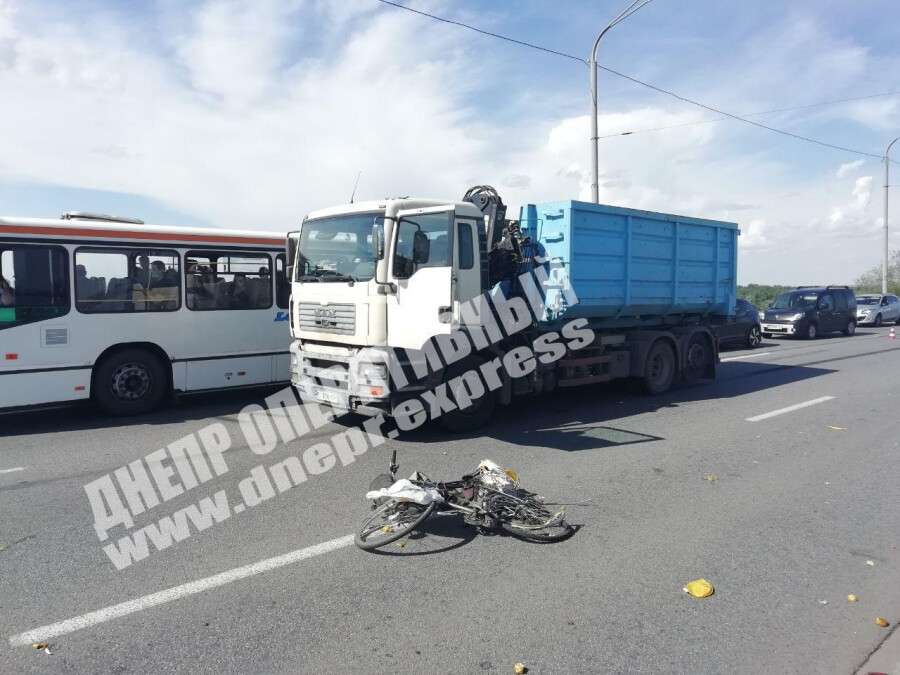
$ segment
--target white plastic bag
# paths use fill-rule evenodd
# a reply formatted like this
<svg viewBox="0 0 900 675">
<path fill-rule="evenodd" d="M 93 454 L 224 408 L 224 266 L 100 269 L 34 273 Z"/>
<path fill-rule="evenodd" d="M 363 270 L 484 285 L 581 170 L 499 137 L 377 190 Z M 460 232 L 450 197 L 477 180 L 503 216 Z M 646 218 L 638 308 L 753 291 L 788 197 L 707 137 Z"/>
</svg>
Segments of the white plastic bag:
<svg viewBox="0 0 900 675">
<path fill-rule="evenodd" d="M 424 487 L 416 485 L 407 479 L 400 479 L 389 487 L 374 491 L 366 492 L 366 499 L 391 498 L 400 501 L 408 501 L 417 503 L 423 505 L 427 505 L 433 502 L 442 502 L 443 499 L 437 489 L 432 487 Z"/>
<path fill-rule="evenodd" d="M 501 490 L 505 487 L 513 486 L 515 483 L 505 470 L 491 460 L 485 459 L 479 464 L 478 471 L 480 479 L 483 484 L 496 489 Z"/>
</svg>

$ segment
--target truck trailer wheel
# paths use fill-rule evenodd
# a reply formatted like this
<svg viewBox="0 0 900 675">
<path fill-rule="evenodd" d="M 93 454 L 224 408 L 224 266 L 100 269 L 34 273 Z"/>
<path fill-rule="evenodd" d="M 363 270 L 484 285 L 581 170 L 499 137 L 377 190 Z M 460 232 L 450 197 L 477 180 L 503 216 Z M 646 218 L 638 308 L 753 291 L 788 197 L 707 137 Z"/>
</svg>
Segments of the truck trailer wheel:
<svg viewBox="0 0 900 675">
<path fill-rule="evenodd" d="M 712 368 L 714 358 L 711 344 L 704 334 L 698 332 L 691 336 L 689 341 L 685 358 L 684 380 L 689 383 L 694 383 L 708 376 Z"/>
<path fill-rule="evenodd" d="M 159 358 L 147 350 L 139 348 L 127 348 L 105 357 L 95 368 L 92 384 L 92 395 L 99 407 L 109 414 L 117 416 L 135 415 L 148 412 L 159 406 L 169 387 L 164 367 Z"/>
<path fill-rule="evenodd" d="M 674 380 L 676 372 L 676 362 L 674 350 L 667 341 L 661 339 L 654 343 L 647 355 L 644 370 L 644 374 L 641 380 L 642 386 L 646 393 L 655 395 L 663 393 L 669 390 Z"/>
</svg>

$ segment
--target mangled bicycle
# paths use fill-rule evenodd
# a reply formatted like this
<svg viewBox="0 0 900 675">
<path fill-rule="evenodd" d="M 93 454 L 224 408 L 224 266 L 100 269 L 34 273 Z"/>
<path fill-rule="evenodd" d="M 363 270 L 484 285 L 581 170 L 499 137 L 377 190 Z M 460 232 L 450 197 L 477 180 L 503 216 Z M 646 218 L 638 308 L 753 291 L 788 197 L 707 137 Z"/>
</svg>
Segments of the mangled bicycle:
<svg viewBox="0 0 900 675">
<path fill-rule="evenodd" d="M 477 527 L 483 532 L 500 530 L 527 541 L 546 543 L 563 540 L 573 535 L 577 528 L 565 520 L 565 509 L 552 513 L 541 496 L 520 487 L 515 472 L 503 469 L 490 460 L 483 460 L 474 472 L 456 481 L 444 482 L 434 481 L 417 471 L 408 479 L 397 480 L 396 449 L 392 454 L 390 473 L 374 478 L 366 497 L 373 501 L 372 512 L 363 522 L 355 537 L 355 544 L 363 550 L 374 550 L 404 538 L 418 528 L 436 511 L 460 513 L 465 523 Z"/>
</svg>

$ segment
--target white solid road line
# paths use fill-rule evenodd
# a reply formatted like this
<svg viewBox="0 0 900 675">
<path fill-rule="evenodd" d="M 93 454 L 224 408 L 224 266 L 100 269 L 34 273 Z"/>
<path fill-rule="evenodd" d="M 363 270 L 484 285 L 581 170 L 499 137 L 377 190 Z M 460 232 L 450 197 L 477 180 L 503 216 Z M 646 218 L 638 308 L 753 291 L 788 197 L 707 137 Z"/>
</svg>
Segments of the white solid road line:
<svg viewBox="0 0 900 675">
<path fill-rule="evenodd" d="M 755 358 L 771 355 L 773 352 L 763 352 L 761 353 L 754 353 L 738 356 L 723 358 L 720 359 L 721 362 L 726 362 L 746 359 Z"/>
<path fill-rule="evenodd" d="M 836 397 L 830 396 L 824 396 L 773 411 L 745 419 L 750 422 L 755 422 L 760 421 L 808 407 L 834 399 Z"/>
<path fill-rule="evenodd" d="M 13 468 L 5 469 L 0 469 L 0 474 L 3 474 L 17 472 L 22 471 L 26 468 L 24 467 L 17 467 Z"/>
<path fill-rule="evenodd" d="M 227 571 L 211 576 L 88 613 L 77 617 L 33 629 L 10 637 L 8 642 L 12 646 L 23 646 L 43 641 L 160 605 L 174 601 L 246 578 L 352 545 L 354 541 L 354 535 L 345 536 Z"/>
</svg>

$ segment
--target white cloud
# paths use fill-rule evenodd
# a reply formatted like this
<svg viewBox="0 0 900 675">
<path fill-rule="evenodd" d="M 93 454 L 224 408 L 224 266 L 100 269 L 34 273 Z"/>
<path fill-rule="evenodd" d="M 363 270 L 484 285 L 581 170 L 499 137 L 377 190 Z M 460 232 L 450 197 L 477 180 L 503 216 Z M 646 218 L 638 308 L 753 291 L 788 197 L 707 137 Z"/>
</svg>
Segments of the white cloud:
<svg viewBox="0 0 900 675">
<path fill-rule="evenodd" d="M 862 176 L 855 180 L 848 200 L 840 205 L 833 206 L 829 215 L 825 221 L 820 224 L 820 232 L 831 236 L 852 237 L 866 236 L 876 232 L 879 226 L 878 221 L 869 213 L 871 204 L 873 176 Z"/>
<path fill-rule="evenodd" d="M 512 209 L 527 202 L 590 197 L 589 120 L 561 104 L 538 119 L 516 114 L 499 121 L 477 86 L 505 81 L 502 58 L 485 65 L 482 39 L 404 12 L 373 10 L 371 2 L 311 0 L 223 0 L 185 11 L 178 2 L 158 45 L 144 35 L 144 27 L 107 17 L 84 26 L 30 14 L 36 2 L 13 7 L 0 0 L 0 91 L 15 92 L 14 104 L 0 105 L 0 178 L 138 194 L 218 225 L 287 231 L 309 210 L 347 201 L 358 170 L 362 170 L 358 199 L 404 194 L 458 198 L 471 183 L 496 183 Z M 813 262 L 849 268 L 840 258 L 855 245 L 829 248 L 820 255 L 791 260 L 791 252 L 818 239 L 810 234 L 867 236 L 874 225 L 871 176 L 846 184 L 863 163 L 796 171 L 793 142 L 729 122 L 608 138 L 600 142 L 600 200 L 619 205 L 737 221 L 742 227 L 741 281 L 787 282 L 815 276 L 803 266 Z M 752 110 L 753 92 L 814 91 L 821 82 L 852 82 L 866 69 L 867 50 L 829 38 L 815 24 L 800 22 L 780 37 L 771 32 L 747 53 L 747 68 L 733 94 Z M 708 113 L 660 98 L 634 106 L 621 99 L 603 102 L 600 135 L 708 120 Z M 863 241 L 852 264 L 867 265 Z M 704 97 L 728 103 L 728 92 Z"/>
<path fill-rule="evenodd" d="M 429 28 L 426 41 L 419 20 L 400 12 L 380 12 L 341 40 L 344 46 L 328 59 L 288 59 L 283 29 L 286 12 L 295 11 L 294 3 L 268 3 L 268 10 L 255 13 L 256 3 L 204 4 L 175 40 L 177 64 L 157 53 L 131 48 L 127 28 L 79 33 L 69 25 L 50 24 L 38 34 L 14 23 L 7 30 L 16 59 L 0 71 L 0 90 L 16 92 L 17 105 L 0 105 L 0 125 L 17 131 L 0 139 L 0 177 L 145 195 L 220 225 L 288 230 L 309 210 L 348 199 L 357 170 L 363 170 L 359 197 L 379 198 L 389 194 L 428 194 L 443 182 L 461 187 L 485 150 L 465 99 L 468 91 L 459 44 L 443 27 Z M 248 12 L 255 14 L 247 31 Z"/>
<path fill-rule="evenodd" d="M 771 241 L 767 235 L 768 225 L 763 219 L 753 219 L 743 228 L 739 239 L 739 243 L 742 251 L 753 250 L 762 250 L 766 249 L 771 245 Z"/>
<path fill-rule="evenodd" d="M 881 130 L 896 130 L 900 125 L 900 98 L 888 98 L 886 99 L 874 99 L 855 102 L 847 106 L 847 115 L 852 119 L 868 127 Z"/>
<path fill-rule="evenodd" d="M 201 5 L 192 16 L 192 28 L 178 43 L 177 51 L 181 62 L 188 72 L 191 83 L 196 90 L 220 96 L 223 103 L 265 103 L 261 100 L 264 95 L 277 95 L 273 88 L 277 81 L 277 70 L 283 64 L 282 57 L 289 42 L 302 37 L 302 24 L 298 15 L 300 2 L 284 0 L 257 0 L 251 3 L 240 0 L 219 0 Z"/>
<path fill-rule="evenodd" d="M 859 169 L 865 162 L 865 160 L 861 159 L 841 164 L 836 173 L 836 178 L 843 178 Z"/>
</svg>

